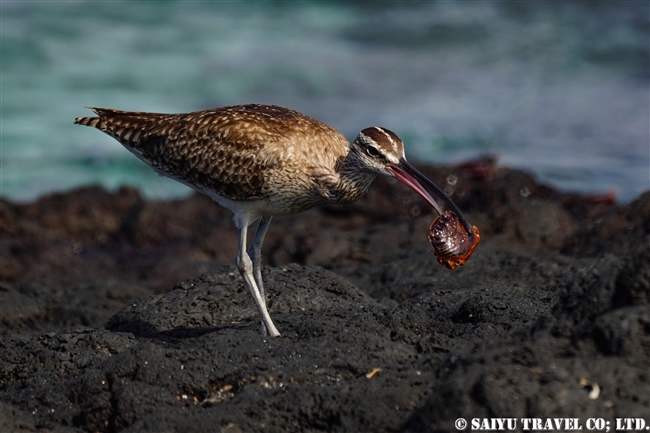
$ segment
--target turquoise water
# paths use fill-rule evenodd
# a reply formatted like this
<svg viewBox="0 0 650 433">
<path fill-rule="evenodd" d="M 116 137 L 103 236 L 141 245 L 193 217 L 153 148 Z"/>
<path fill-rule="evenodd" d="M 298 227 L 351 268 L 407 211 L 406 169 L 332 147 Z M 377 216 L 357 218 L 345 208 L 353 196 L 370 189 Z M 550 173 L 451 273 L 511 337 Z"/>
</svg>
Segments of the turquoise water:
<svg viewBox="0 0 650 433">
<path fill-rule="evenodd" d="M 383 125 L 403 137 L 410 160 L 451 163 L 489 153 L 499 153 L 501 165 L 529 169 L 543 181 L 564 189 L 585 192 L 616 191 L 623 202 L 650 188 L 649 6 L 647 2 L 533 2 L 411 2 L 395 3 L 315 2 L 5 2 L 1 2 L 2 38 L 0 195 L 23 202 L 43 194 L 93 183 L 115 188 L 123 184 L 139 187 L 146 196 L 160 198 L 178 197 L 190 193 L 186 187 L 156 175 L 111 138 L 91 129 L 73 125 L 74 117 L 90 114 L 85 105 L 144 111 L 181 112 L 233 104 L 255 102 L 288 106 L 337 127 L 350 139 L 366 126 Z"/>
</svg>

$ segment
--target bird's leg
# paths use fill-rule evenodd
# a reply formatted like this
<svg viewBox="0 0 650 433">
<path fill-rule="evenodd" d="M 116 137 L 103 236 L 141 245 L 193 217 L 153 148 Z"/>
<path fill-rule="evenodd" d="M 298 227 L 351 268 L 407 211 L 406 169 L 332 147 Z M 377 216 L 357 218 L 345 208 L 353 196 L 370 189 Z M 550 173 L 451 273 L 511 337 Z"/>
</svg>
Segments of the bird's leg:
<svg viewBox="0 0 650 433">
<path fill-rule="evenodd" d="M 253 273 L 253 263 L 249 255 L 246 250 L 246 244 L 248 224 L 239 224 L 239 238 L 237 260 L 236 260 L 238 268 L 249 290 L 255 301 L 262 320 L 269 335 L 274 337 L 280 335 L 279 331 L 275 327 L 267 310 L 265 301 L 262 297 L 259 289 L 256 283 Z"/>
<path fill-rule="evenodd" d="M 253 275 L 263 301 L 266 304 L 264 285 L 261 273 L 261 266 L 262 258 L 261 254 L 262 244 L 266 233 L 271 221 L 272 216 L 263 215 L 260 219 L 256 232 L 248 248 L 248 254 L 252 261 L 253 267 Z M 260 330 L 263 335 L 267 335 L 267 328 L 263 319 L 262 321 Z"/>
</svg>

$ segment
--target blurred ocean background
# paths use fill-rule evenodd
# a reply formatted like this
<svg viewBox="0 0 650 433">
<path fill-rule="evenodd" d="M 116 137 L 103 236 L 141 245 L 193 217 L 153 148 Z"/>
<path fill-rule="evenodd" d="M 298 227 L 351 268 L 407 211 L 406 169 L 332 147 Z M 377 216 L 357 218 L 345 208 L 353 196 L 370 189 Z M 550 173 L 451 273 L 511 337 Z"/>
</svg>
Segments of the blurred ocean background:
<svg viewBox="0 0 650 433">
<path fill-rule="evenodd" d="M 1 1 L 1 111 L 0 196 L 17 201 L 32 200 L 43 194 L 96 183 L 112 189 L 124 184 L 139 187 L 145 196 L 159 199 L 189 195 L 190 189 L 157 175 L 111 138 L 93 129 L 73 125 L 74 117 L 92 114 L 84 105 L 143 111 L 184 112 L 227 105 L 256 102 L 290 107 L 334 126 L 352 140 L 362 128 L 381 124 L 403 137 L 409 160 L 450 164 L 486 154 L 500 154 L 500 164 L 532 171 L 540 180 L 566 190 L 597 193 L 615 190 L 620 201 L 629 201 L 650 187 L 650 7 L 647 1 L 480 2 L 476 1 L 380 3 L 376 2 L 202 1 L 36 1 Z"/>
</svg>

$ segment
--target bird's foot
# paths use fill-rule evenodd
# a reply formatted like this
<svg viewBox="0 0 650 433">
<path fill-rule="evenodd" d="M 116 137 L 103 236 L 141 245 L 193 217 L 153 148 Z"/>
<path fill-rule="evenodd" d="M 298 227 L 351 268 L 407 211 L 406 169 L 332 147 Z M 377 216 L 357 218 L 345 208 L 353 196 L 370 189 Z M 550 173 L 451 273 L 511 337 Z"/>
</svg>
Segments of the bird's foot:
<svg viewBox="0 0 650 433">
<path fill-rule="evenodd" d="M 272 323 L 271 326 L 272 326 L 271 330 L 269 330 L 264 322 L 265 321 L 262 321 L 260 327 L 260 335 L 265 336 L 277 337 L 282 336 Z"/>
</svg>

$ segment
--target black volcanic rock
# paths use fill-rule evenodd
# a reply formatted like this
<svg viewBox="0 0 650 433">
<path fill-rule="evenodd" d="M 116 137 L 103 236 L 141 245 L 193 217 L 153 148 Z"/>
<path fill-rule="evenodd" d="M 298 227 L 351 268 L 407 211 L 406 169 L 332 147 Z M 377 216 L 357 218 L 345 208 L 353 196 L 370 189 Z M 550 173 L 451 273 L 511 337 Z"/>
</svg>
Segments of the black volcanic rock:
<svg viewBox="0 0 650 433">
<path fill-rule="evenodd" d="M 650 198 L 648 193 L 627 205 L 615 205 L 540 185 L 526 173 L 501 168 L 477 177 L 459 169 L 422 167 L 441 186 L 453 174 L 453 197 L 481 230 L 482 240 L 468 264 L 452 272 L 438 264 L 425 236 L 433 215 L 417 196 L 394 182 L 379 178 L 366 198 L 351 206 L 328 206 L 299 215 L 274 219 L 265 242 L 263 270 L 271 316 L 284 336 L 274 339 L 258 336 L 259 317 L 233 262 L 237 240 L 230 214 L 202 196 L 171 202 L 149 201 L 126 187 L 113 194 L 94 187 L 46 197 L 24 206 L 0 200 L 0 348 L 0 431 L 106 432 L 165 431 L 208 432 L 406 431 L 411 432 L 455 431 L 458 417 L 579 417 L 599 417 L 612 422 L 618 417 L 647 418 L 650 405 Z"/>
</svg>

